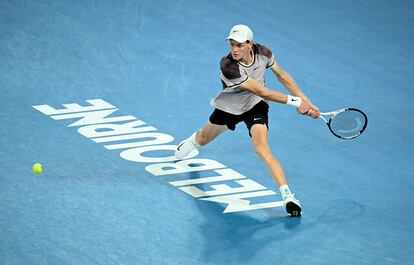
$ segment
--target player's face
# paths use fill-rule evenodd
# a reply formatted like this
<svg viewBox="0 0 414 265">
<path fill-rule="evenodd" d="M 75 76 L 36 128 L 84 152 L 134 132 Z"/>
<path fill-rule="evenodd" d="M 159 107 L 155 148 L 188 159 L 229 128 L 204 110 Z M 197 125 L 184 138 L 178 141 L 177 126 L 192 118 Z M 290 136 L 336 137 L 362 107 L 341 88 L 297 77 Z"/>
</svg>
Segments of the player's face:
<svg viewBox="0 0 414 265">
<path fill-rule="evenodd" d="M 232 57 L 235 61 L 246 60 L 250 54 L 250 50 L 252 46 L 252 43 L 250 42 L 239 43 L 239 42 L 232 40 L 230 40 L 230 49 Z"/>
</svg>

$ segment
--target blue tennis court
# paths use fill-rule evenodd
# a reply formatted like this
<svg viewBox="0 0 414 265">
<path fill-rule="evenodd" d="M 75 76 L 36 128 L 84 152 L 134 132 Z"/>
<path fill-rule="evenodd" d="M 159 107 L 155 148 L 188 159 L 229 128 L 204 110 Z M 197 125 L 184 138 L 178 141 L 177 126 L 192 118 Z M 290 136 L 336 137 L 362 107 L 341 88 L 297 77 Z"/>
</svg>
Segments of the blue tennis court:
<svg viewBox="0 0 414 265">
<path fill-rule="evenodd" d="M 0 118 L 0 152 L 2 159 L 0 178 L 0 263 L 6 265 L 33 264 L 227 264 L 414 264 L 413 146 L 414 122 L 410 103 L 414 95 L 411 75 L 414 69 L 414 2 L 401 0 L 347 1 L 198 1 L 22 1 L 1 0 L 0 6 L 0 89 L 2 96 Z M 357 139 L 346 141 L 334 137 L 323 122 L 298 115 L 293 107 L 274 103 L 270 104 L 269 141 L 273 151 L 284 167 L 290 186 L 300 200 L 303 210 L 302 218 L 287 217 L 277 186 L 255 153 L 245 126 L 240 123 L 234 132 L 226 132 L 191 158 L 178 162 L 172 158 L 174 146 L 204 125 L 213 109 L 208 102 L 221 90 L 219 61 L 230 51 L 226 39 L 230 27 L 241 22 L 253 28 L 255 41 L 271 48 L 279 64 L 293 76 L 306 95 L 324 112 L 344 107 L 356 107 L 365 111 L 369 120 L 367 130 Z M 267 86 L 285 92 L 270 70 L 267 74 Z M 43 164 L 43 172 L 35 175 L 31 166 L 38 161 Z"/>
</svg>

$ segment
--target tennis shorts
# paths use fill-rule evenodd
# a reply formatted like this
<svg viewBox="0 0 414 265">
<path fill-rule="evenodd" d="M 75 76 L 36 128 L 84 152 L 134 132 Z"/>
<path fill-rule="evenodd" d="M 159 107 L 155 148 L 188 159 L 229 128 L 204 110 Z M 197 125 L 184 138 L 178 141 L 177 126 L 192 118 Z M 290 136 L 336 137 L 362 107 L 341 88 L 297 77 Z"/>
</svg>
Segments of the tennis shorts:
<svg viewBox="0 0 414 265">
<path fill-rule="evenodd" d="M 223 110 L 215 109 L 208 120 L 213 124 L 220 125 L 226 125 L 230 130 L 234 131 L 237 124 L 243 121 L 246 125 L 251 137 L 250 128 L 255 124 L 265 124 L 268 129 L 268 115 L 269 105 L 263 100 L 258 103 L 250 110 L 240 115 L 236 115 L 222 111 Z"/>
</svg>

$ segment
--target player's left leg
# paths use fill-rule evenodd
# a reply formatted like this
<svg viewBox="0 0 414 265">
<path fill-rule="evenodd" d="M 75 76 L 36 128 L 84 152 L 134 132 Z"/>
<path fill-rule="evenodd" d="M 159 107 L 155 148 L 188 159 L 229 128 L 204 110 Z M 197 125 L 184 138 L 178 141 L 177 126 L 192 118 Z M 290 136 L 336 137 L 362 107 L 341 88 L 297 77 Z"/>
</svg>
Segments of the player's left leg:
<svg viewBox="0 0 414 265">
<path fill-rule="evenodd" d="M 253 147 L 260 159 L 265 163 L 269 170 L 272 176 L 279 186 L 285 185 L 287 184 L 285 174 L 283 169 L 280 163 L 272 153 L 269 146 L 268 141 L 268 130 L 265 124 L 255 124 L 251 127 L 250 132 L 252 137 L 252 141 Z"/>
<path fill-rule="evenodd" d="M 301 208 L 299 202 L 290 191 L 289 187 L 288 187 L 285 174 L 283 169 L 280 163 L 272 153 L 269 146 L 268 141 L 268 130 L 266 124 L 253 124 L 250 129 L 250 133 L 252 137 L 252 141 L 253 147 L 260 159 L 265 163 L 268 168 L 270 173 L 278 185 L 283 199 L 285 203 L 286 207 L 286 211 L 293 216 L 300 216 L 301 212 Z"/>
</svg>

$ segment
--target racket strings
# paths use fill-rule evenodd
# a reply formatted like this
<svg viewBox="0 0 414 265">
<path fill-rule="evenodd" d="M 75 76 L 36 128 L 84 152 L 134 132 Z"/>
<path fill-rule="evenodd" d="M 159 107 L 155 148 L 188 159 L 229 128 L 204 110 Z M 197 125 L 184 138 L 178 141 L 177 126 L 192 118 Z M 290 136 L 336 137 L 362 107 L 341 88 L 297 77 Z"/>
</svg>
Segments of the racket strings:
<svg viewBox="0 0 414 265">
<path fill-rule="evenodd" d="M 365 115 L 361 112 L 352 110 L 341 112 L 334 116 L 330 121 L 329 126 L 333 133 L 341 137 L 346 139 L 350 139 L 355 137 L 362 133 L 365 128 L 367 123 L 367 119 Z"/>
</svg>

